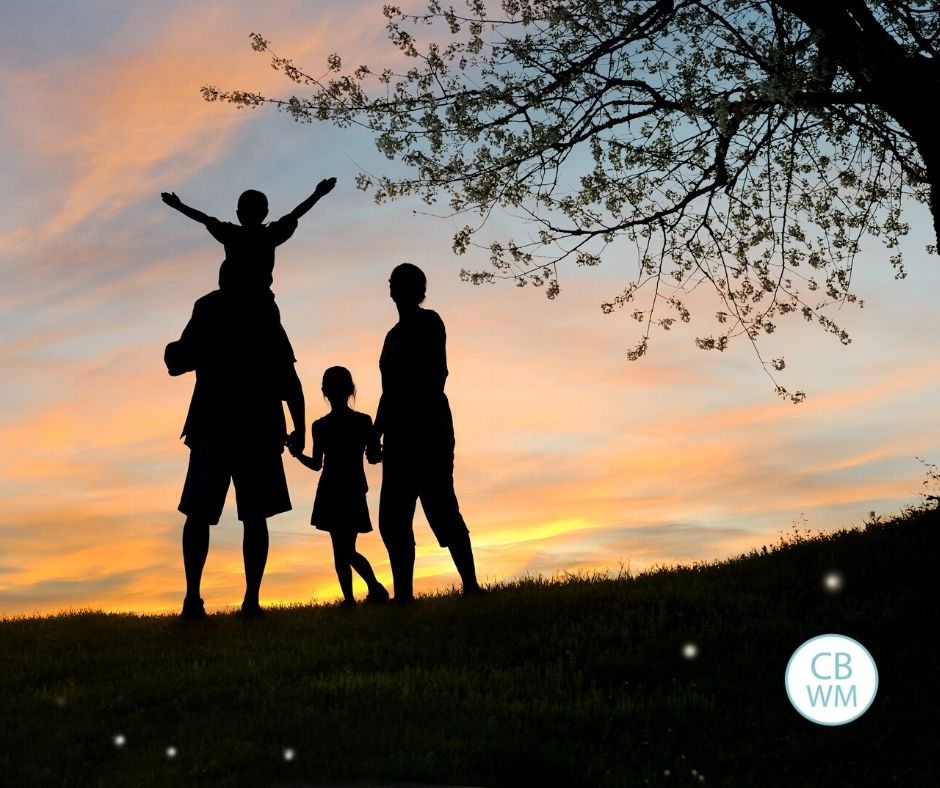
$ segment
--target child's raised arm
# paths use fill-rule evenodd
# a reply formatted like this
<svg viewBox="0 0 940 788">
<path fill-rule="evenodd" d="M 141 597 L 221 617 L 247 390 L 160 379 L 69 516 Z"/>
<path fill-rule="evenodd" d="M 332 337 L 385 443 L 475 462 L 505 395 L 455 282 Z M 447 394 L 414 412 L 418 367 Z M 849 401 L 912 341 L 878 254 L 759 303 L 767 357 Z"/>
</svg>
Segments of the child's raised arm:
<svg viewBox="0 0 940 788">
<path fill-rule="evenodd" d="M 308 212 L 319 199 L 332 191 L 336 184 L 336 177 L 321 180 L 317 185 L 314 192 L 307 198 L 293 209 L 288 215 L 295 220 L 299 220 L 304 214 Z"/>
<path fill-rule="evenodd" d="M 191 219 L 205 225 L 213 218 L 196 209 L 186 205 L 174 192 L 164 192 L 160 194 L 164 203 L 180 212 Z"/>
</svg>

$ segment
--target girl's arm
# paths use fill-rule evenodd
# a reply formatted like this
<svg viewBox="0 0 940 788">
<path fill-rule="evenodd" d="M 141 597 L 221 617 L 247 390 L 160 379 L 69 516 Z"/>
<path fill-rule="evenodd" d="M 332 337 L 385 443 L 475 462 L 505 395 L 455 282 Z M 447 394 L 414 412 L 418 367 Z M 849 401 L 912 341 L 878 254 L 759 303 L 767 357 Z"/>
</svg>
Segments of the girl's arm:
<svg viewBox="0 0 940 788">
<path fill-rule="evenodd" d="M 185 204 L 174 192 L 164 192 L 160 194 L 164 203 L 180 212 L 191 219 L 205 225 L 214 218 L 202 212 Z"/>
<path fill-rule="evenodd" d="M 310 457 L 305 456 L 299 451 L 295 451 L 291 448 L 291 454 L 304 465 L 314 471 L 319 471 L 322 469 L 324 456 L 322 450 L 317 443 L 315 430 L 311 426 L 311 436 L 312 440 L 311 453 Z"/>
<path fill-rule="evenodd" d="M 302 454 L 293 454 L 294 457 L 307 467 L 314 471 L 320 471 L 322 468 L 322 454 L 318 457 L 315 448 L 312 457 L 308 457 Z"/>
</svg>

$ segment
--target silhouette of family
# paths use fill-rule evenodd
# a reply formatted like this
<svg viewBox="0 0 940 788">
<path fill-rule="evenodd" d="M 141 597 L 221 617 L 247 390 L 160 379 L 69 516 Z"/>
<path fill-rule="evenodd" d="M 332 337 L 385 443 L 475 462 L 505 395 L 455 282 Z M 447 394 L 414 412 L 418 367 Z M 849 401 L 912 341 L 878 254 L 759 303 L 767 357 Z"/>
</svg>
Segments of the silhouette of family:
<svg viewBox="0 0 940 788">
<path fill-rule="evenodd" d="M 445 327 L 438 313 L 422 307 L 428 287 L 424 271 L 406 262 L 392 270 L 388 287 L 400 320 L 387 332 L 379 361 L 382 389 L 375 420 L 349 407 L 356 388 L 347 368 L 334 365 L 324 372 L 321 389 L 331 411 L 311 424 L 311 455 L 305 455 L 305 397 L 295 368 L 296 360 L 271 289 L 276 248 L 293 236 L 300 218 L 335 187 L 335 177 L 320 181 L 311 195 L 280 219 L 265 224 L 268 208 L 266 195 L 252 189 L 239 196 L 236 213 L 239 224 L 221 221 L 183 203 L 174 192 L 160 195 L 166 204 L 205 227 L 224 248 L 217 289 L 199 298 L 179 339 L 167 345 L 163 359 L 171 376 L 195 372 L 195 385 L 181 436 L 191 452 L 178 510 L 186 516 L 181 537 L 186 586 L 181 618 L 202 619 L 206 615 L 200 587 L 209 547 L 210 527 L 219 521 L 230 484 L 234 486 L 238 519 L 243 522 L 243 553 L 246 589 L 240 613 L 247 618 L 262 616 L 259 593 L 269 550 L 267 518 L 292 509 L 283 464 L 284 448 L 307 468 L 320 473 L 310 524 L 330 534 L 336 573 L 346 606 L 353 606 L 352 570 L 361 576 L 368 586 L 367 603 L 409 604 L 414 598 L 415 540 L 413 522 L 418 500 L 440 546 L 449 549 L 466 595 L 480 595 L 469 532 L 459 509 L 453 478 L 455 440 L 452 414 L 444 389 L 447 375 Z M 363 460 L 383 466 L 378 521 L 392 572 L 394 595 L 391 599 L 366 558 L 355 549 L 358 535 L 372 530 Z M 288 432 L 282 402 L 286 403 L 292 429 Z"/>
</svg>

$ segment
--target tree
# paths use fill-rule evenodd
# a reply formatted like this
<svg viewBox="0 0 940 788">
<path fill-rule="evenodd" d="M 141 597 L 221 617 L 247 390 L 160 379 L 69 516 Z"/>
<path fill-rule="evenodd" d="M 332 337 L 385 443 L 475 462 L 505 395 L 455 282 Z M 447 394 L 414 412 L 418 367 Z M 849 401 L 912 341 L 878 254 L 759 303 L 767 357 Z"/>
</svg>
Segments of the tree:
<svg viewBox="0 0 940 788">
<path fill-rule="evenodd" d="M 371 129 L 381 152 L 408 165 L 413 176 L 399 179 L 361 174 L 358 183 L 379 201 L 417 195 L 430 205 L 446 195 L 452 213 L 477 216 L 454 236 L 455 253 L 488 246 L 490 268 L 460 274 L 475 284 L 506 278 L 545 287 L 550 299 L 559 293 L 559 263 L 595 266 L 625 240 L 637 247 L 637 272 L 603 310 L 627 309 L 643 326 L 641 339 L 627 354 L 633 360 L 646 353 L 652 328 L 691 320 L 686 296 L 704 283 L 718 295 L 717 333 L 695 339 L 701 349 L 722 351 L 737 335 L 749 339 L 772 380 L 785 361 L 761 359 L 756 342 L 786 315 L 802 315 L 848 343 L 849 335 L 827 315 L 827 306 L 858 302 L 851 290 L 853 263 L 864 238 L 880 237 L 899 278 L 905 275 L 898 241 L 909 231 L 901 210 L 913 200 L 932 206 L 935 235 L 940 236 L 940 140 L 928 108 L 940 92 L 940 2 L 895 0 L 502 0 L 493 16 L 480 0 L 467 0 L 461 12 L 432 0 L 421 15 L 386 6 L 387 31 L 408 68 L 375 72 L 365 65 L 345 74 L 338 54 L 330 57 L 326 74 L 316 79 L 272 51 L 268 40 L 252 33 L 252 47 L 310 95 L 280 99 L 249 92 L 203 88 L 203 97 L 250 107 L 271 104 L 300 121 L 324 120 Z M 532 230 L 525 239 L 481 243 L 481 229 L 497 207 L 526 217 Z M 797 402 L 804 396 L 777 386 L 778 393 Z M 419 43 L 420 30 L 445 42 Z"/>
</svg>

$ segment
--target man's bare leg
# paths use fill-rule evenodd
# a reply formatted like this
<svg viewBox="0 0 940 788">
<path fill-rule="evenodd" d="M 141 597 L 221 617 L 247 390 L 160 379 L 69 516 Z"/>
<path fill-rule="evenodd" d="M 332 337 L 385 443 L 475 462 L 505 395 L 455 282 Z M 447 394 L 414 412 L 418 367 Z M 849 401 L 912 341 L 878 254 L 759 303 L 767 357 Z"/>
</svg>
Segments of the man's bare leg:
<svg viewBox="0 0 940 788">
<path fill-rule="evenodd" d="M 201 579 L 208 554 L 210 525 L 206 519 L 188 516 L 183 528 L 182 543 L 183 558 L 186 581 L 186 597 L 184 601 L 182 616 L 186 618 L 201 618 L 206 617 L 200 593 Z"/>
<path fill-rule="evenodd" d="M 265 518 L 253 518 L 244 520 L 243 555 L 245 569 L 246 589 L 242 612 L 247 615 L 258 615 L 261 610 L 259 600 L 260 588 L 267 560 L 269 548 L 269 535 Z"/>
</svg>

